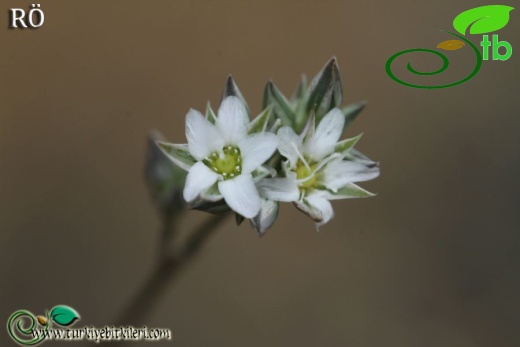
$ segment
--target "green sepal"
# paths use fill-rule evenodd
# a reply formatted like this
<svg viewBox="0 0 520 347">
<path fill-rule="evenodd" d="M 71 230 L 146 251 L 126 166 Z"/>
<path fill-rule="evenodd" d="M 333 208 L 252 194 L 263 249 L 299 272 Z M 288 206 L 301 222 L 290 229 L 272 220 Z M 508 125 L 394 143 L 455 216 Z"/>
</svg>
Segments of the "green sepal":
<svg viewBox="0 0 520 347">
<path fill-rule="evenodd" d="M 261 207 L 260 211 L 254 218 L 250 219 L 250 223 L 252 227 L 257 233 L 259 236 L 263 236 L 268 229 L 272 227 L 278 216 L 279 210 L 279 202 L 261 198 Z"/>
<path fill-rule="evenodd" d="M 343 98 L 343 90 L 340 73 L 336 58 L 334 56 L 324 67 L 312 81 L 310 87 L 310 92 L 305 110 L 309 114 L 313 109 L 315 112 L 317 124 L 325 114 L 332 109 L 341 105 Z"/>
<path fill-rule="evenodd" d="M 367 105 L 367 101 L 360 101 L 362 102 L 358 102 L 350 104 L 346 106 L 341 110 L 342 112 L 345 116 L 344 130 L 352 123 L 366 106 Z"/>
<path fill-rule="evenodd" d="M 291 101 L 296 102 L 298 102 L 305 98 L 307 93 L 308 83 L 306 75 L 302 75 L 299 83 L 291 99 Z"/>
<path fill-rule="evenodd" d="M 161 211 L 167 215 L 172 215 L 179 212 L 185 208 L 185 202 L 182 196 L 182 190 L 185 184 L 187 172 L 174 164 L 159 146 L 156 141 L 163 141 L 164 137 L 157 131 L 151 131 L 147 140 L 147 148 L 145 160 L 144 176 L 153 202 Z"/>
<path fill-rule="evenodd" d="M 355 148 L 351 148 L 348 152 L 345 153 L 344 158 L 344 159 L 349 160 L 356 161 L 361 163 L 368 167 L 372 167 L 378 165 L 378 163 L 373 161 L 361 152 Z"/>
<path fill-rule="evenodd" d="M 222 96 L 221 100 L 225 100 L 224 99 L 229 96 L 234 96 L 239 98 L 245 107 L 245 108 L 247 112 L 249 120 L 250 118 L 250 112 L 249 107 L 245 99 L 239 89 L 237 85 L 234 81 L 231 75 L 229 75 L 226 81 L 225 87 Z"/>
<path fill-rule="evenodd" d="M 190 208 L 193 209 L 202 211 L 215 214 L 230 211 L 231 209 L 223 199 L 218 201 L 210 201 L 202 199 L 198 199 L 191 203 L 190 204 Z"/>
<path fill-rule="evenodd" d="M 321 222 L 323 219 L 321 212 L 317 209 L 312 206 L 304 200 L 300 200 L 294 202 L 295 207 L 299 210 L 305 214 L 317 223 Z"/>
<path fill-rule="evenodd" d="M 174 144 L 161 141 L 156 142 L 166 156 L 171 160 L 178 166 L 184 170 L 188 171 L 197 161 L 195 160 L 189 152 L 187 144 Z"/>
<path fill-rule="evenodd" d="M 351 138 L 343 140 L 337 143 L 335 147 L 335 152 L 339 153 L 344 154 L 347 152 L 359 141 L 363 134 L 359 134 L 358 136 Z"/>
<path fill-rule="evenodd" d="M 291 107 L 290 103 L 275 85 L 272 81 L 269 81 L 266 86 L 264 90 L 263 108 L 267 108 L 268 106 L 273 105 L 273 111 L 276 117 L 280 118 L 283 125 L 293 127 L 295 119 L 295 114 Z"/>
<path fill-rule="evenodd" d="M 352 183 L 349 183 L 341 188 L 334 192 L 328 189 L 329 196 L 327 196 L 327 199 L 332 200 L 342 199 L 357 198 L 362 198 L 375 196 L 376 195 Z"/>
<path fill-rule="evenodd" d="M 206 118 L 210 123 L 215 124 L 217 118 L 215 113 L 211 107 L 209 100 L 206 107 L 206 110 L 205 114 Z"/>
<path fill-rule="evenodd" d="M 271 117 L 273 107 L 270 105 L 259 114 L 247 127 L 248 134 L 251 134 L 265 131 Z"/>
<path fill-rule="evenodd" d="M 235 213 L 235 221 L 238 227 L 239 226 L 240 226 L 245 219 L 246 218 L 241 215 L 237 213 Z"/>
</svg>

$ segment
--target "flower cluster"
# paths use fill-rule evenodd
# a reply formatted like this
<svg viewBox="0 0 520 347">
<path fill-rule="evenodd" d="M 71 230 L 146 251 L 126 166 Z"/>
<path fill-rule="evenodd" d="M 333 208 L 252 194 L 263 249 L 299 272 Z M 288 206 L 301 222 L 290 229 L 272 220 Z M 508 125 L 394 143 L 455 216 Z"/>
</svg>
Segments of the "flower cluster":
<svg viewBox="0 0 520 347">
<path fill-rule="evenodd" d="M 336 59 L 332 58 L 308 86 L 304 77 L 292 99 L 288 100 L 271 81 L 267 84 L 264 94 L 263 111 L 251 121 L 247 104 L 232 78 L 228 78 L 220 106 L 216 115 L 209 104 L 204 115 L 191 108 L 186 117 L 186 130 L 187 144 L 174 144 L 159 140 L 157 144 L 171 161 L 187 173 L 183 189 L 183 197 L 191 208 L 217 213 L 231 210 L 236 213 L 238 223 L 248 218 L 253 228 L 261 235 L 272 226 L 278 215 L 279 202 L 293 202 L 296 207 L 314 220 L 317 228 L 331 220 L 335 216 L 330 200 L 365 197 L 374 195 L 354 183 L 373 179 L 379 175 L 379 166 L 354 148 L 361 136 L 342 140 L 340 138 L 346 127 L 364 109 L 365 103 L 357 103 L 341 109 L 343 91 Z"/>
</svg>

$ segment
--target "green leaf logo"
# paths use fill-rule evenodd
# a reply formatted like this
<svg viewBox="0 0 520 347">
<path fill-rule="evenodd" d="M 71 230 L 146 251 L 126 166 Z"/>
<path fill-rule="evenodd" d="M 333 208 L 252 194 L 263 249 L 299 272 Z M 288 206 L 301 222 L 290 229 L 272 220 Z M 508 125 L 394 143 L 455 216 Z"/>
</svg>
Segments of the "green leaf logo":
<svg viewBox="0 0 520 347">
<path fill-rule="evenodd" d="M 54 306 L 50 313 L 50 316 L 53 321 L 62 326 L 68 326 L 74 323 L 80 316 L 75 310 L 70 307 L 64 305 Z"/>
<path fill-rule="evenodd" d="M 453 25 L 456 30 L 463 35 L 467 34 L 466 31 L 470 26 L 470 34 L 484 34 L 499 30 L 507 25 L 510 17 L 509 13 L 515 8 L 503 5 L 489 5 L 475 8 L 463 12 L 456 17 L 453 22 Z"/>
</svg>

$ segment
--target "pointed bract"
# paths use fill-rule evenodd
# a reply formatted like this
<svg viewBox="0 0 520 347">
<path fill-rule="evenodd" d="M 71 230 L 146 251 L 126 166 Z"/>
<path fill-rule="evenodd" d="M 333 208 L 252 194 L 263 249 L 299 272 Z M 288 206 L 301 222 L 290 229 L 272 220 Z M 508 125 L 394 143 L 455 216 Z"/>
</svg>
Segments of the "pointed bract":
<svg viewBox="0 0 520 347">
<path fill-rule="evenodd" d="M 252 226 L 259 236 L 263 236 L 268 229 L 273 225 L 276 220 L 278 216 L 279 208 L 279 202 L 266 199 L 261 199 L 261 206 L 260 211 L 254 218 L 250 219 L 251 226 Z"/>
<path fill-rule="evenodd" d="M 306 111 L 310 112 L 314 109 L 318 121 L 328 112 L 332 109 L 341 105 L 343 97 L 343 90 L 339 68 L 336 58 L 334 56 L 324 67 L 313 80 L 310 86 L 310 94 L 307 103 Z"/>
<path fill-rule="evenodd" d="M 232 96 L 239 98 L 241 102 L 244 106 L 246 110 L 246 111 L 249 118 L 250 113 L 248 105 L 245 99 L 239 89 L 237 85 L 231 75 L 229 75 L 226 81 L 225 87 L 222 95 L 221 102 L 223 102 L 227 97 Z"/>
<path fill-rule="evenodd" d="M 281 120 L 283 125 L 290 126 L 294 126 L 295 120 L 295 115 L 293 111 L 289 102 L 272 81 L 269 81 L 266 86 L 264 92 L 264 98 L 263 107 L 266 108 L 272 105 L 275 116 Z"/>
</svg>

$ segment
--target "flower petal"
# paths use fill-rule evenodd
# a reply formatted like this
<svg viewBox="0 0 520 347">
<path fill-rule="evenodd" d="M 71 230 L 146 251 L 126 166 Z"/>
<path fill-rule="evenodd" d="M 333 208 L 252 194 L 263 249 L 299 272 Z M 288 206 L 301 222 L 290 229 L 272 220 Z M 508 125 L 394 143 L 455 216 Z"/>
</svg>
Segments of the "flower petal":
<svg viewBox="0 0 520 347">
<path fill-rule="evenodd" d="M 197 163 L 193 165 L 189 171 L 186 179 L 186 183 L 184 189 L 184 199 L 188 202 L 192 201 L 203 191 L 207 189 L 213 185 L 217 181 L 218 177 L 216 173 L 210 170 L 206 165 L 201 162 L 197 162 Z"/>
<path fill-rule="evenodd" d="M 218 184 L 219 190 L 229 207 L 239 214 L 246 218 L 253 218 L 260 212 L 260 198 L 257 190 L 253 182 L 251 174 L 242 174 L 232 179 L 221 181 Z"/>
<path fill-rule="evenodd" d="M 276 150 L 278 145 L 278 139 L 276 135 L 271 133 L 256 133 L 245 137 L 237 143 L 239 148 L 240 148 L 242 160 L 242 173 L 250 173 L 271 157 Z"/>
<path fill-rule="evenodd" d="M 295 167 L 300 156 L 299 152 L 301 148 L 301 140 L 299 136 L 294 132 L 292 128 L 285 126 L 278 130 L 277 135 L 279 139 L 278 149 L 280 153 L 289 160 L 291 167 Z"/>
<path fill-rule="evenodd" d="M 315 135 L 314 134 L 316 130 L 316 122 L 315 115 L 313 114 L 312 113 L 305 126 L 305 127 L 300 135 L 300 137 L 303 143 L 306 139 L 311 137 Z"/>
<path fill-rule="evenodd" d="M 247 132 L 248 117 L 247 112 L 245 107 L 238 97 L 230 96 L 223 100 L 218 111 L 218 117 L 217 115 L 216 125 L 225 142 L 224 145 L 233 144 L 237 144 L 239 140 L 246 136 Z"/>
<path fill-rule="evenodd" d="M 327 155 L 333 152 L 336 144 L 340 137 L 343 131 L 343 127 L 345 119 L 343 113 L 338 108 L 334 108 L 326 114 L 317 127 L 315 133 L 310 136 L 307 136 L 306 140 L 303 146 L 304 153 L 310 156 L 315 161 L 319 161 Z"/>
<path fill-rule="evenodd" d="M 378 166 L 376 165 L 370 167 L 358 162 L 353 161 L 335 160 L 327 164 L 323 171 L 323 182 L 326 187 L 334 191 L 341 188 L 349 183 L 366 181 L 378 177 L 380 171 Z"/>
<path fill-rule="evenodd" d="M 271 200 L 277 201 L 290 202 L 297 201 L 300 195 L 295 176 L 294 179 L 288 178 L 268 178 L 264 179 L 257 184 L 258 189 L 261 196 Z"/>
<path fill-rule="evenodd" d="M 321 216 L 321 220 L 316 225 L 316 229 L 330 221 L 334 217 L 334 212 L 331 203 L 319 193 L 317 191 L 316 193 L 312 193 L 305 197 L 306 202 L 313 208 L 319 212 Z"/>
<path fill-rule="evenodd" d="M 222 139 L 216 128 L 199 112 L 191 108 L 186 117 L 186 135 L 188 142 L 189 151 L 195 159 L 200 160 L 207 156 L 211 153 L 222 148 L 224 144 Z"/>
</svg>

